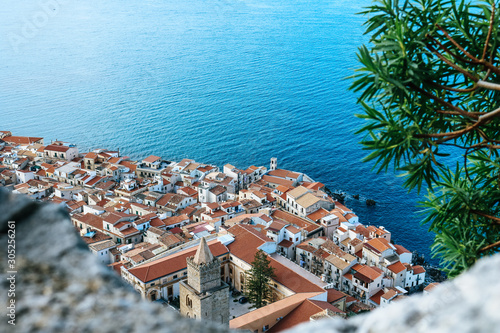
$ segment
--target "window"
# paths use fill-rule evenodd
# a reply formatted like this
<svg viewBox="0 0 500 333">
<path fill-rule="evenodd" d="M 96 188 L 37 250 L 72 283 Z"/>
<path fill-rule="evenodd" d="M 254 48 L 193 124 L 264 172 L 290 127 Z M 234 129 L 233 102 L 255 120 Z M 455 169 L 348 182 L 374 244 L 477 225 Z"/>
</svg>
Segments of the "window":
<svg viewBox="0 0 500 333">
<path fill-rule="evenodd" d="M 186 295 L 186 306 L 190 307 L 191 309 L 192 307 L 192 301 L 189 297 L 189 295 Z"/>
<path fill-rule="evenodd" d="M 177 279 L 177 275 L 175 275 L 174 274 L 173 279 Z"/>
</svg>

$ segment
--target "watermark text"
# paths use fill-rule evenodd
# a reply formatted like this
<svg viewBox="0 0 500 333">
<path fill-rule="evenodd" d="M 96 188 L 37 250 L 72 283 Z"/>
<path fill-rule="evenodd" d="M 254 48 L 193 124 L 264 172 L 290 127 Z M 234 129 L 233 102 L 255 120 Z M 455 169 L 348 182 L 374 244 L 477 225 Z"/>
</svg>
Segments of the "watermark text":
<svg viewBox="0 0 500 333">
<path fill-rule="evenodd" d="M 7 267 L 6 278 L 8 282 L 7 297 L 8 295 L 7 312 L 7 320 L 8 324 L 12 325 L 16 325 L 16 277 L 17 273 L 16 266 L 16 232 L 15 228 L 16 226 L 15 221 L 8 221 L 8 230 L 7 253 Z"/>
</svg>

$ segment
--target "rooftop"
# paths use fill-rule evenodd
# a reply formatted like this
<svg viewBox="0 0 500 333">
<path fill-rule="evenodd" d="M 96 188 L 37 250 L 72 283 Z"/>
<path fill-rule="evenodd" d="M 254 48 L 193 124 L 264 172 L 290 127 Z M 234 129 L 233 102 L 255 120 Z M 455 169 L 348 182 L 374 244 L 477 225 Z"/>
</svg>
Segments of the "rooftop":
<svg viewBox="0 0 500 333">
<path fill-rule="evenodd" d="M 194 256 L 197 250 L 197 248 L 192 247 L 173 254 L 147 263 L 142 264 L 130 269 L 129 272 L 143 282 L 149 282 L 187 268 L 186 258 Z M 207 243 L 211 253 L 217 257 L 225 255 L 229 252 L 228 248 L 217 240 L 213 240 Z"/>
</svg>

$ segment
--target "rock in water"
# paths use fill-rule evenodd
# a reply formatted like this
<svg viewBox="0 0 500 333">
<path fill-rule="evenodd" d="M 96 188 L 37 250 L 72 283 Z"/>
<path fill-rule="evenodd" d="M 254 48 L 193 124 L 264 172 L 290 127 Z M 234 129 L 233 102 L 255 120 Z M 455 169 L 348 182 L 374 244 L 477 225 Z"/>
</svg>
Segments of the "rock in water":
<svg viewBox="0 0 500 333">
<path fill-rule="evenodd" d="M 366 205 L 369 206 L 375 206 L 376 204 L 375 200 L 371 199 L 367 199 L 366 201 Z"/>
</svg>

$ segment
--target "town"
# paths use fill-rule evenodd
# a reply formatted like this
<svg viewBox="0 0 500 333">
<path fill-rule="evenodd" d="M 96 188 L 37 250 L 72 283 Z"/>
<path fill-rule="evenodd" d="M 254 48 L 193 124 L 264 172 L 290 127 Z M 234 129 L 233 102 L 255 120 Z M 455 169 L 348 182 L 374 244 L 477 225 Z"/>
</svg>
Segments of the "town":
<svg viewBox="0 0 500 333">
<path fill-rule="evenodd" d="M 277 158 L 271 158 L 269 167 L 252 165 L 243 170 L 227 163 L 222 168 L 188 159 L 175 162 L 152 155 L 138 161 L 122 155 L 119 150 L 95 149 L 89 152 L 80 152 L 77 145 L 61 141 L 45 144 L 42 137 L 13 136 L 10 131 L 0 131 L 0 186 L 37 200 L 57 204 L 68 212 L 76 232 L 100 261 L 118 274 L 144 298 L 180 312 L 183 316 L 220 323 L 234 329 L 242 329 L 254 332 L 278 332 L 303 322 L 334 316 L 345 318 L 407 297 L 425 286 L 426 272 L 422 266 L 414 264 L 411 251 L 391 241 L 391 232 L 384 227 L 362 224 L 354 212 L 328 195 L 325 186 L 301 172 L 279 169 Z M 275 273 L 270 286 L 272 293 L 267 305 L 254 309 L 246 302 L 245 287 L 256 253 L 261 251 L 265 253 Z M 431 283 L 423 289 L 425 294 L 437 284 Z"/>
</svg>

